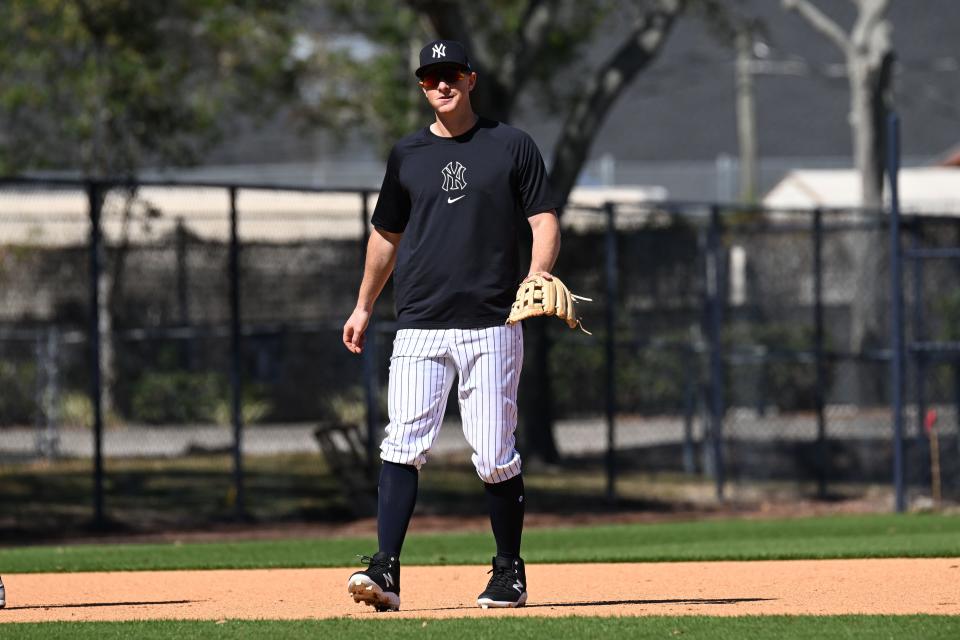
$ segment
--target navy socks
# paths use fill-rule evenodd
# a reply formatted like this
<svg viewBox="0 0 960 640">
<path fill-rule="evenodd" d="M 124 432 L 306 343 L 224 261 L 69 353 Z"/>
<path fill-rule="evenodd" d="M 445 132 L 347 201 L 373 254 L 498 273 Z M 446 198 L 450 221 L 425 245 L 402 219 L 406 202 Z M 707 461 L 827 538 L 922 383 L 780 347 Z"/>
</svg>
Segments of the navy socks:
<svg viewBox="0 0 960 640">
<path fill-rule="evenodd" d="M 515 559 L 520 557 L 520 551 L 524 514 L 524 487 L 522 475 L 518 475 L 504 482 L 493 484 L 484 484 L 490 515 L 491 524 L 497 547 L 497 555 L 504 558 Z"/>
<path fill-rule="evenodd" d="M 415 466 L 399 464 L 383 461 L 378 488 L 378 532 L 379 550 L 393 557 L 399 557 L 408 526 L 416 503 L 418 484 L 418 472 Z"/>
<path fill-rule="evenodd" d="M 398 464 L 384 461 L 382 465 L 378 491 L 378 532 L 379 550 L 393 557 L 399 557 L 417 497 L 419 473 L 414 466 Z M 518 475 L 504 482 L 493 484 L 484 483 L 492 528 L 496 543 L 498 556 L 512 559 L 519 558 L 525 508 L 523 476 Z"/>
</svg>

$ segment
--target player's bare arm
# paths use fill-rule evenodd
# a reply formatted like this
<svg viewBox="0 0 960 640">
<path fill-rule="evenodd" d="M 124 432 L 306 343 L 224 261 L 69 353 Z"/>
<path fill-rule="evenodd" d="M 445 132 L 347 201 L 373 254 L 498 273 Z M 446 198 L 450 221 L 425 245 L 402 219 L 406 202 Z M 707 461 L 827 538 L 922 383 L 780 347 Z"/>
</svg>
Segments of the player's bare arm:
<svg viewBox="0 0 960 640">
<path fill-rule="evenodd" d="M 528 221 L 531 227 L 533 236 L 531 265 L 525 281 L 536 276 L 541 275 L 548 280 L 552 279 L 551 271 L 557 259 L 561 243 L 560 234 L 560 227 L 557 215 L 554 211 L 547 211 L 529 217 Z"/>
<path fill-rule="evenodd" d="M 366 331 L 375 303 L 394 268 L 398 246 L 402 235 L 375 228 L 368 241 L 363 279 L 361 283 L 356 307 L 344 325 L 343 342 L 348 350 L 358 354 L 362 352 Z"/>
</svg>

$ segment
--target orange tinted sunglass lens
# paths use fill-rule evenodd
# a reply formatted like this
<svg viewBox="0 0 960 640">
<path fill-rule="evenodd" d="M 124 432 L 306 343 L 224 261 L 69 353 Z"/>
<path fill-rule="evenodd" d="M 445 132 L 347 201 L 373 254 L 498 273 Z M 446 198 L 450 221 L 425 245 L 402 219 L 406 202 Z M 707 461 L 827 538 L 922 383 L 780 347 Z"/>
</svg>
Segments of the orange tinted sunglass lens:
<svg viewBox="0 0 960 640">
<path fill-rule="evenodd" d="M 442 81 L 448 84 L 453 84 L 463 79 L 466 75 L 464 71 L 459 69 L 451 69 L 453 70 L 436 71 L 426 74 L 419 83 L 423 88 L 430 90 L 437 88 Z"/>
</svg>

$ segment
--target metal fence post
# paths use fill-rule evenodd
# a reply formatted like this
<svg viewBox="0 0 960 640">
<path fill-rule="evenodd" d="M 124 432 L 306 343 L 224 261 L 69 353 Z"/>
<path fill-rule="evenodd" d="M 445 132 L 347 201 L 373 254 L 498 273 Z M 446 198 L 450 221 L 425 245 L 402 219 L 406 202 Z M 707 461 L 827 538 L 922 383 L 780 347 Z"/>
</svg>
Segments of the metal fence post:
<svg viewBox="0 0 960 640">
<path fill-rule="evenodd" d="M 711 427 L 710 431 L 713 456 L 713 462 L 717 500 L 723 500 L 724 496 L 725 472 L 723 456 L 723 402 L 724 388 L 722 341 L 722 309 L 723 301 L 722 280 L 720 210 L 718 205 L 712 205 L 710 209 L 707 255 L 707 281 L 709 317 L 710 369 L 711 384 L 710 405 Z"/>
<path fill-rule="evenodd" d="M 377 365 L 378 361 L 377 347 L 378 343 L 378 337 L 375 319 L 372 314 L 367 328 L 363 351 L 361 355 L 366 408 L 366 434 L 365 443 L 367 463 L 367 470 L 371 477 L 376 473 L 376 444 L 375 435 L 379 428 L 380 419 L 379 412 L 379 390 Z M 361 270 L 363 269 L 366 243 L 369 237 L 369 193 L 364 190 L 361 194 L 361 223 L 363 231 L 363 244 L 361 248 Z"/>
<path fill-rule="evenodd" d="M 813 240 L 814 262 L 813 266 L 814 284 L 814 331 L 815 375 L 815 407 L 817 423 L 817 449 L 818 495 L 821 499 L 826 498 L 829 457 L 826 436 L 825 405 L 825 389 L 826 381 L 824 343 L 823 289 L 823 270 L 822 247 L 823 239 L 822 210 L 818 208 L 813 211 Z"/>
<path fill-rule="evenodd" d="M 90 364 L 90 398 L 93 411 L 94 455 L 93 484 L 93 494 L 94 526 L 101 529 L 105 524 L 104 509 L 103 458 L 102 454 L 103 442 L 102 374 L 101 365 L 100 304 L 100 279 L 102 264 L 101 210 L 104 185 L 91 181 L 86 184 L 89 208 L 90 225 L 89 246 L 89 313 L 88 340 Z"/>
<path fill-rule="evenodd" d="M 684 421 L 682 455 L 684 473 L 691 474 L 696 472 L 695 449 L 693 438 L 693 424 L 697 406 L 697 388 L 699 377 L 696 354 L 692 347 L 683 350 L 683 357 L 685 377 L 683 396 L 684 400 Z"/>
<path fill-rule="evenodd" d="M 607 301 L 606 310 L 606 411 L 607 443 L 606 460 L 607 482 L 606 493 L 609 500 L 616 500 L 616 456 L 615 445 L 616 388 L 615 345 L 617 295 L 618 289 L 616 219 L 616 210 L 613 203 L 605 202 L 604 209 L 607 219 L 605 239 L 605 273 Z"/>
<path fill-rule="evenodd" d="M 914 372 L 915 377 L 914 388 L 916 412 L 915 425 L 916 430 L 915 437 L 917 442 L 922 443 L 926 438 L 924 426 L 924 417 L 926 413 L 926 394 L 925 385 L 926 363 L 924 351 L 912 351 Z M 913 311 L 912 318 L 913 326 L 912 339 L 914 343 L 925 340 L 923 298 L 924 260 L 913 258 L 911 262 L 913 277 Z M 921 247 L 921 221 L 919 216 L 914 216 L 911 228 L 911 249 L 914 255 Z"/>
<path fill-rule="evenodd" d="M 187 232 L 183 217 L 178 216 L 176 220 L 175 237 L 176 271 L 176 279 L 178 322 L 182 329 L 188 329 L 190 325 L 189 300 L 188 252 L 189 248 Z M 179 348 L 180 366 L 188 371 L 193 369 L 193 357 L 194 341 L 193 337 L 188 335 L 180 343 Z"/>
<path fill-rule="evenodd" d="M 904 337 L 902 315 L 903 310 L 902 271 L 900 241 L 900 215 L 898 197 L 899 143 L 899 121 L 896 113 L 890 112 L 888 119 L 888 153 L 887 166 L 891 199 L 890 221 L 891 281 L 891 346 L 892 352 L 890 376 L 894 424 L 893 461 L 893 471 L 895 490 L 895 507 L 897 512 L 904 512 L 906 505 L 904 485 L 903 444 L 903 413 Z"/>
<path fill-rule="evenodd" d="M 238 233 L 237 187 L 229 187 L 230 214 L 229 280 L 230 284 L 231 354 L 230 376 L 231 390 L 231 405 L 233 432 L 234 499 L 235 515 L 237 519 L 243 519 L 245 514 L 244 478 L 242 449 L 243 429 L 242 402 L 242 380 L 241 376 L 242 358 L 241 316 L 240 299 L 240 249 Z"/>
</svg>

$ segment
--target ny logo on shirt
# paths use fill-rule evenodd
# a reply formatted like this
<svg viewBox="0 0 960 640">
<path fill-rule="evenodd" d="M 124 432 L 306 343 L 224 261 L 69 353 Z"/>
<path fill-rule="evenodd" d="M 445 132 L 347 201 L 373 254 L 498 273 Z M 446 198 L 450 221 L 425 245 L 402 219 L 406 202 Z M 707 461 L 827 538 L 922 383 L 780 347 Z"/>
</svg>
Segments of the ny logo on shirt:
<svg viewBox="0 0 960 640">
<path fill-rule="evenodd" d="M 442 171 L 444 181 L 442 187 L 443 191 L 457 190 L 461 190 L 466 187 L 467 183 L 464 176 L 466 168 L 459 162 L 454 163 L 452 160 L 446 165 Z"/>
</svg>

